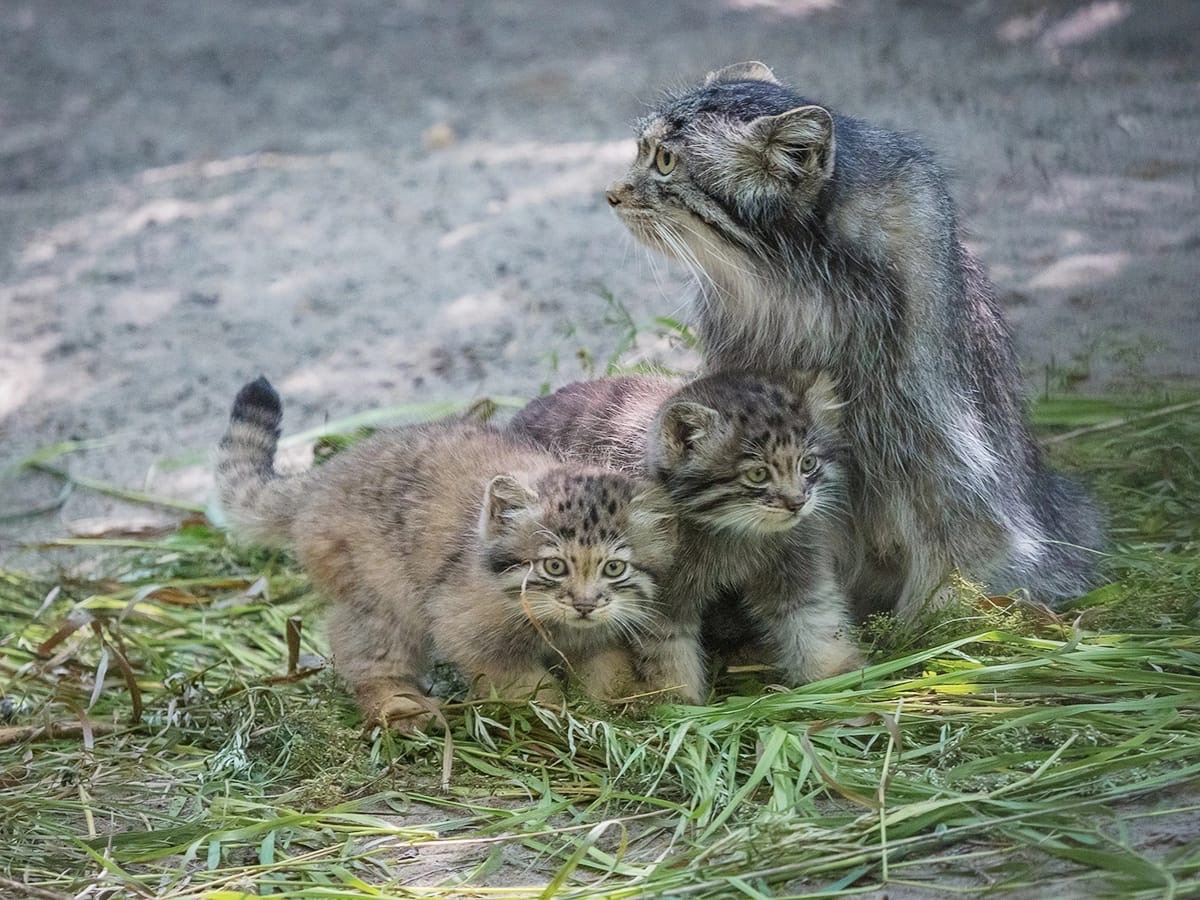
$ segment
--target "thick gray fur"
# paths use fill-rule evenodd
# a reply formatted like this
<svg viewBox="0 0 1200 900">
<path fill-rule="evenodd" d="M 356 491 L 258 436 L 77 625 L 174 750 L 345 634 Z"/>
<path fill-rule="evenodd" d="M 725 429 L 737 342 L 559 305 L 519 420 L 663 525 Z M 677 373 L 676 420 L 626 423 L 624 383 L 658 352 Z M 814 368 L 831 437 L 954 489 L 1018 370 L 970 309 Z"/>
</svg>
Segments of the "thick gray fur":
<svg viewBox="0 0 1200 900">
<path fill-rule="evenodd" d="M 843 428 L 848 442 L 853 532 L 841 554 L 851 589 L 862 611 L 894 607 L 912 614 L 955 569 L 998 593 L 1024 588 L 1046 602 L 1076 596 L 1094 585 L 1103 532 L 1101 515 L 1081 485 L 1047 467 L 1025 421 L 1019 371 L 1010 332 L 981 265 L 964 249 L 944 173 L 916 138 L 839 114 L 787 90 L 762 64 L 744 64 L 714 73 L 697 89 L 665 100 L 640 126 L 639 155 L 628 175 L 608 189 L 609 201 L 636 237 L 691 267 L 700 285 L 698 320 L 708 371 L 810 368 L 831 372 L 846 403 Z"/>
<path fill-rule="evenodd" d="M 854 668 L 862 662 L 849 637 L 849 602 L 834 573 L 833 536 L 845 513 L 842 439 L 837 426 L 838 410 L 827 380 L 797 373 L 788 386 L 751 375 L 719 374 L 686 384 L 669 378 L 626 376 L 573 384 L 529 404 L 510 424 L 510 429 L 567 459 L 619 468 L 653 479 L 665 490 L 681 524 L 678 561 L 659 587 L 671 633 L 662 635 L 662 642 L 695 648 L 704 616 L 731 619 L 713 606 L 740 596 L 753 633 L 791 683 L 804 683 Z M 778 502 L 769 492 L 786 489 L 796 454 L 814 453 L 819 467 L 800 484 L 809 504 L 802 516 L 770 529 L 759 520 L 757 502 Z M 780 467 L 779 481 L 760 488 L 747 487 L 738 477 L 746 465 L 762 459 Z"/>
</svg>

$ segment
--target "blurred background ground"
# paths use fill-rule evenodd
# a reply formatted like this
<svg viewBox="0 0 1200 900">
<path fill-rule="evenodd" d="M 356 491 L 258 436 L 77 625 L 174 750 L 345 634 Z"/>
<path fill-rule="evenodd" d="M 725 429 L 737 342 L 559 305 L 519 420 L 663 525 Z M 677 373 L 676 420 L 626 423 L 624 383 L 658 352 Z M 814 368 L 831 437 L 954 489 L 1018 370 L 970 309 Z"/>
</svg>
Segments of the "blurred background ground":
<svg viewBox="0 0 1200 900">
<path fill-rule="evenodd" d="M 989 266 L 1017 333 L 1032 390 L 1140 390 L 1199 375 L 1200 4 L 1192 2 L 921 2 L 846 0 L 723 0 L 719 2 L 350 2 L 0 2 L 0 471 L 45 445 L 72 438 L 113 438 L 111 445 L 68 458 L 73 473 L 197 501 L 209 488 L 204 464 L 168 469 L 155 464 L 213 446 L 238 385 L 261 372 L 284 394 L 288 432 L 374 406 L 503 394 L 526 396 L 589 373 L 627 340 L 622 308 L 638 323 L 687 312 L 683 277 L 635 247 L 603 203 L 602 188 L 631 159 L 630 123 L 663 87 L 693 83 L 712 67 L 759 58 L 800 91 L 843 111 L 921 133 L 956 175 L 954 190 L 971 243 Z M 111 500 L 77 491 L 58 513 L 0 523 L 0 562 L 40 563 L 18 543 L 134 514 Z M 0 479 L 0 515 L 48 502 L 60 489 L 52 477 Z M 633 354 L 687 362 L 678 350 L 644 330 Z"/>
</svg>

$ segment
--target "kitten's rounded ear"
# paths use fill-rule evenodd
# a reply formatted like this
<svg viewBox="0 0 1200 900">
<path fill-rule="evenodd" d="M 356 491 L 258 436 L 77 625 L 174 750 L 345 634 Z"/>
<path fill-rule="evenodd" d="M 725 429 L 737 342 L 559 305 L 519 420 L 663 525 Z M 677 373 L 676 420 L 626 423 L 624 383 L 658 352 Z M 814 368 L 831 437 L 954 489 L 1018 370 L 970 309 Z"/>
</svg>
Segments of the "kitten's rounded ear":
<svg viewBox="0 0 1200 900">
<path fill-rule="evenodd" d="M 494 477 L 489 483 L 485 491 L 480 523 L 481 530 L 487 536 L 492 536 L 508 527 L 516 514 L 535 505 L 538 499 L 537 493 L 519 481 L 513 475 L 503 474 Z"/>
<path fill-rule="evenodd" d="M 669 461 L 677 462 L 687 457 L 717 430 L 721 417 L 716 410 L 693 401 L 677 400 L 669 402 L 660 414 L 658 432 L 661 445 Z"/>
<path fill-rule="evenodd" d="M 708 73 L 703 84 L 707 86 L 717 83 L 725 83 L 743 81 L 761 81 L 776 84 L 780 83 L 770 68 L 760 61 L 753 60 L 727 66 Z"/>
<path fill-rule="evenodd" d="M 808 104 L 777 115 L 762 116 L 750 122 L 744 140 L 744 146 L 754 164 L 758 165 L 760 177 L 783 182 L 805 179 L 826 179 L 833 173 L 836 145 L 832 114 L 826 108 Z"/>
</svg>

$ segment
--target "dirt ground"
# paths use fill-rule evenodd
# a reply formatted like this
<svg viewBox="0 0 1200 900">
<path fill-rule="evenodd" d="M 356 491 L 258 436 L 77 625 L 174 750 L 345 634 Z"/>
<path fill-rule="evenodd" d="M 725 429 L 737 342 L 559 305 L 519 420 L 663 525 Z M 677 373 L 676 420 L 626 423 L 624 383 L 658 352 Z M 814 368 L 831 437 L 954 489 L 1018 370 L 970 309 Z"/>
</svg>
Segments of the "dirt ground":
<svg viewBox="0 0 1200 900">
<path fill-rule="evenodd" d="M 1118 377 L 1185 378 L 1199 375 L 1200 181 L 1200 4 L 1192 2 L 863 2 L 859 0 L 734 0 L 654 3 L 464 2 L 445 0 L 178 3 L 0 2 L 0 468 L 67 438 L 110 438 L 111 445 L 67 458 L 73 473 L 188 499 L 203 499 L 210 483 L 204 464 L 165 471 L 155 463 L 212 447 L 238 385 L 262 372 L 282 390 L 290 432 L 371 407 L 493 394 L 527 395 L 587 373 L 581 347 L 603 362 L 624 338 L 607 295 L 643 324 L 657 314 L 685 315 L 689 293 L 682 275 L 636 248 L 603 202 L 602 188 L 632 158 L 630 123 L 663 87 L 690 84 L 718 65 L 757 57 L 809 96 L 853 114 L 921 132 L 956 174 L 955 191 L 973 245 L 988 264 L 1015 326 L 1034 386 L 1046 375 L 1090 371 L 1089 388 Z M 0 523 L 0 561 L 35 562 L 17 543 L 134 511 L 78 490 L 58 513 Z M 60 489 L 53 478 L 0 479 L 0 516 L 46 502 Z M 635 353 L 679 361 L 678 352 L 646 332 Z"/>
</svg>

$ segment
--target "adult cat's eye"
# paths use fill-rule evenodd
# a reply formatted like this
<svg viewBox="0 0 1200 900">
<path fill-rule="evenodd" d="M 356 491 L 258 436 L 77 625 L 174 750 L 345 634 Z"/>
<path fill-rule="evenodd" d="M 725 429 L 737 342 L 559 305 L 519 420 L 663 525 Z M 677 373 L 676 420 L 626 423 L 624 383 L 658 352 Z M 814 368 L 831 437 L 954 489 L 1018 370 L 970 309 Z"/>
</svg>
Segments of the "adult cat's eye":
<svg viewBox="0 0 1200 900">
<path fill-rule="evenodd" d="M 611 559 L 605 562 L 602 571 L 604 576 L 610 578 L 615 578 L 619 577 L 625 573 L 628 567 L 625 561 L 617 559 Z"/>
<path fill-rule="evenodd" d="M 749 483 L 757 485 L 765 483 L 769 477 L 769 470 L 764 466 L 758 466 L 745 471 L 744 476 Z"/>
<path fill-rule="evenodd" d="M 811 454 L 805 454 L 799 462 L 799 469 L 801 473 L 807 475 L 812 473 L 817 467 L 817 459 L 815 455 Z"/>
<path fill-rule="evenodd" d="M 655 157 L 655 166 L 659 173 L 663 175 L 668 175 L 673 171 L 676 166 L 677 158 L 675 153 L 669 150 L 664 147 L 660 146 L 657 151 Z"/>
<path fill-rule="evenodd" d="M 541 560 L 541 566 L 545 574 L 552 577 L 560 577 L 566 574 L 567 570 L 567 563 L 563 558 L 552 557 Z"/>
</svg>

